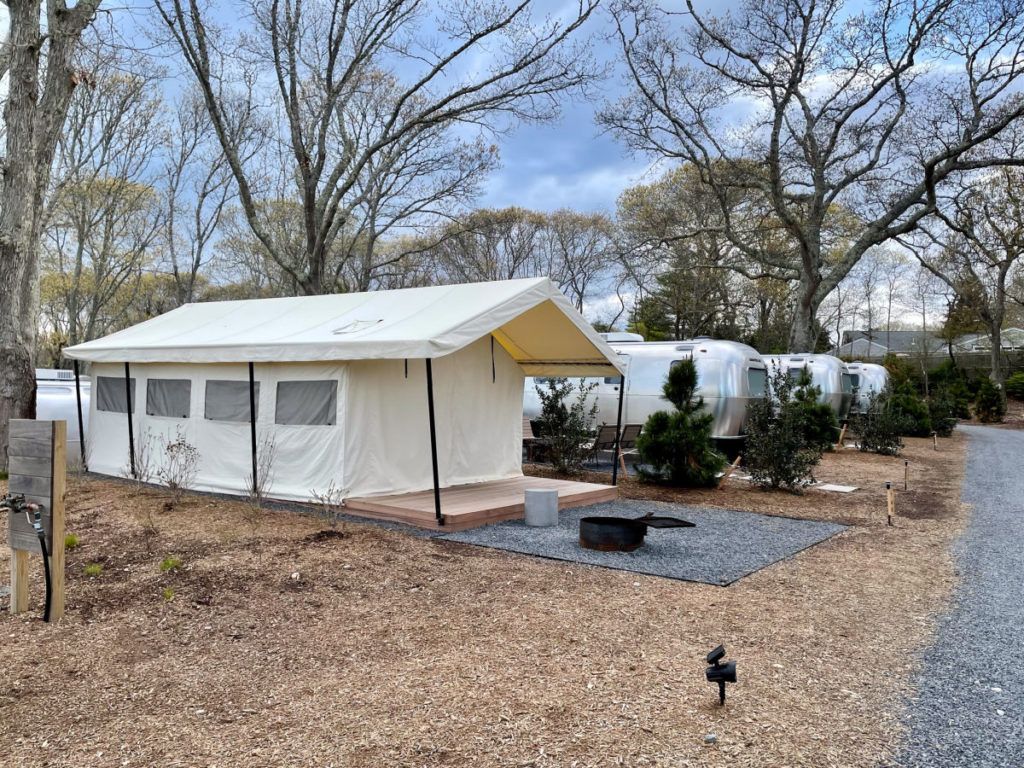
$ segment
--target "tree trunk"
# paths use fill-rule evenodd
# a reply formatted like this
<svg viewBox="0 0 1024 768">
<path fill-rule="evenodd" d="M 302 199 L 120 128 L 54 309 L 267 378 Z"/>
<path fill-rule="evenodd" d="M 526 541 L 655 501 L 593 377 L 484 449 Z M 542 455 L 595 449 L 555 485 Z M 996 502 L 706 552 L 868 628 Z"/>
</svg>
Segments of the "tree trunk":
<svg viewBox="0 0 1024 768">
<path fill-rule="evenodd" d="M 789 353 L 801 353 L 812 352 L 815 339 L 815 324 L 817 308 L 820 302 L 817 298 L 817 285 L 812 283 L 809 277 L 805 275 L 801 279 L 794 310 L 789 343 Z"/>
<path fill-rule="evenodd" d="M 989 333 L 991 346 L 990 355 L 990 377 L 992 381 L 1000 385 L 1004 383 L 1005 378 L 1002 365 L 1001 346 L 1001 323 L 993 323 L 990 327 Z"/>
</svg>

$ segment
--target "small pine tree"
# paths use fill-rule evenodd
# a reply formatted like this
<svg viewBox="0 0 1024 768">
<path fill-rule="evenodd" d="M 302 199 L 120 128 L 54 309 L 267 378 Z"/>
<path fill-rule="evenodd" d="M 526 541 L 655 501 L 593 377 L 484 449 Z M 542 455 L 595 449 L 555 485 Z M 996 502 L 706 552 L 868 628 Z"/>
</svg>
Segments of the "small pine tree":
<svg viewBox="0 0 1024 768">
<path fill-rule="evenodd" d="M 1006 412 L 1006 404 L 1005 395 L 1001 387 L 986 377 L 980 384 L 975 404 L 975 412 L 979 420 L 983 423 L 998 423 L 1002 422 Z"/>
<path fill-rule="evenodd" d="M 889 393 L 871 392 L 869 396 L 867 407 L 851 419 L 850 430 L 858 436 L 857 444 L 860 451 L 895 456 L 899 454 L 903 446 L 904 423 L 902 417 L 889 407 Z"/>
<path fill-rule="evenodd" d="M 638 470 L 643 480 L 687 487 L 708 487 L 716 484 L 718 474 L 726 464 L 725 458 L 713 448 L 711 429 L 713 418 L 711 414 L 703 413 L 703 398 L 697 395 L 697 370 L 692 360 L 684 360 L 670 369 L 663 391 L 665 398 L 675 406 L 675 412 L 658 411 L 649 417 L 637 442 L 637 450 L 642 463 Z"/>
<path fill-rule="evenodd" d="M 930 436 L 933 428 L 927 403 L 918 394 L 913 384 L 908 381 L 904 382 L 893 387 L 891 393 L 886 400 L 886 407 L 898 420 L 905 436 L 922 437 Z"/>
<path fill-rule="evenodd" d="M 823 451 L 831 450 L 838 436 L 839 425 L 835 411 L 829 404 L 820 402 L 821 391 L 819 387 L 812 384 L 812 377 L 806 365 L 801 372 L 792 393 L 794 403 L 805 437 L 810 444 L 819 448 Z"/>
<path fill-rule="evenodd" d="M 1018 400 L 1024 400 L 1024 372 L 1018 372 L 1011 375 L 1007 380 L 1005 386 L 1006 395 Z"/>
<path fill-rule="evenodd" d="M 814 482 L 813 469 L 821 460 L 822 448 L 807 438 L 806 430 L 806 409 L 804 404 L 795 398 L 794 383 L 789 379 L 787 371 L 780 368 L 768 380 L 768 397 L 754 401 L 748 406 L 747 433 L 743 456 L 744 467 L 748 469 L 755 483 L 763 487 L 784 488 L 795 491 Z"/>
</svg>

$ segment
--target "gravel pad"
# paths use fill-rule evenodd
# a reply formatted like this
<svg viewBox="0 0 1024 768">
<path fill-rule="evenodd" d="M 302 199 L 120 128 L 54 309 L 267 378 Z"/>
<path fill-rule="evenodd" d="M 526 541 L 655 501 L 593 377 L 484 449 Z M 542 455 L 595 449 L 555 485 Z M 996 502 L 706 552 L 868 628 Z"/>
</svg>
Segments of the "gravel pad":
<svg viewBox="0 0 1024 768">
<path fill-rule="evenodd" d="M 439 535 L 442 539 L 551 558 L 683 580 L 725 585 L 833 536 L 844 529 L 842 525 L 742 512 L 647 501 L 621 500 L 566 510 L 560 513 L 558 526 L 548 528 L 530 528 L 521 520 L 504 522 L 456 533 Z M 579 545 L 579 519 L 585 516 L 615 516 L 635 518 L 647 513 L 680 517 L 696 524 L 696 528 L 649 529 L 644 545 L 634 552 L 602 552 L 585 549 Z"/>
<path fill-rule="evenodd" d="M 1024 432 L 974 427 L 962 427 L 971 437 L 962 499 L 973 505 L 969 525 L 953 550 L 960 579 L 951 612 L 940 620 L 935 644 L 924 653 L 922 672 L 907 717 L 909 732 L 895 765 L 919 768 L 987 768 L 1024 766 L 1024 475 L 1021 471 L 1021 458 L 1024 453 Z"/>
</svg>

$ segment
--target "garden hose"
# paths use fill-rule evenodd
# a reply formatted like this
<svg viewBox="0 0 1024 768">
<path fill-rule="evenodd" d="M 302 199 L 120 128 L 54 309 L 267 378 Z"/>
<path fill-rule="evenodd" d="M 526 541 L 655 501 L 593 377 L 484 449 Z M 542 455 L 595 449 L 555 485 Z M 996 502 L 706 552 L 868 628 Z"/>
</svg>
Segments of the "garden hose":
<svg viewBox="0 0 1024 768">
<path fill-rule="evenodd" d="M 42 519 L 39 505 L 33 504 L 26 504 L 25 509 L 26 518 L 34 529 L 39 540 L 44 567 L 45 589 L 45 604 L 43 618 L 44 622 L 49 622 L 52 598 L 52 589 L 49 562 L 49 555 L 46 543 L 46 534 L 42 524 Z"/>
</svg>

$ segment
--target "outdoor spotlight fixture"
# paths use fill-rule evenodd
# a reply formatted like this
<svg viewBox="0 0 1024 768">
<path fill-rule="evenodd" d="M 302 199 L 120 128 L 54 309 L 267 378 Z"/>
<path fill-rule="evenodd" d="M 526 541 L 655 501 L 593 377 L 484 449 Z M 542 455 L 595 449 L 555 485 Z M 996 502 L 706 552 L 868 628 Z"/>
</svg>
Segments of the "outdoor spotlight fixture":
<svg viewBox="0 0 1024 768">
<path fill-rule="evenodd" d="M 737 683 L 736 668 L 736 661 L 722 661 L 726 654 L 724 646 L 720 644 L 707 655 L 706 660 L 709 665 L 706 670 L 706 677 L 708 682 L 717 683 L 719 690 L 720 705 L 724 706 L 726 695 L 726 683 Z"/>
</svg>

